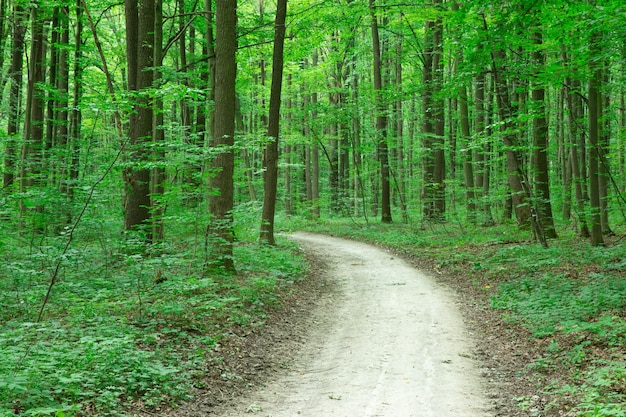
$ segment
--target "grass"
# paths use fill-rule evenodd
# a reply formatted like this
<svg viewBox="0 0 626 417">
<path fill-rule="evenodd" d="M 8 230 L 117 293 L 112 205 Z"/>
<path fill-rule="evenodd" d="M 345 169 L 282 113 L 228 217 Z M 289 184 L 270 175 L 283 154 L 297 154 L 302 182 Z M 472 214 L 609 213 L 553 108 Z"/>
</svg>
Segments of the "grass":
<svg viewBox="0 0 626 417">
<path fill-rule="evenodd" d="M 480 290 L 489 295 L 485 302 L 515 329 L 522 328 L 530 334 L 538 346 L 543 346 L 543 354 L 527 367 L 539 389 L 552 399 L 541 415 L 561 415 L 590 417 L 626 416 L 626 243 L 616 238 L 615 243 L 604 248 L 592 247 L 587 241 L 578 239 L 565 225 L 560 227 L 561 238 L 550 242 L 550 247 L 546 249 L 531 241 L 529 232 L 521 232 L 513 225 L 504 224 L 472 231 L 465 225 L 449 223 L 422 228 L 401 224 L 386 225 L 375 222 L 364 224 L 338 219 L 316 224 L 295 219 L 286 224 L 287 228 L 304 228 L 312 231 L 366 241 L 391 248 L 412 257 L 428 261 L 438 271 L 458 277 L 468 287 Z"/>
<path fill-rule="evenodd" d="M 0 283 L 0 416 L 125 416 L 137 407 L 148 410 L 189 400 L 190 387 L 207 371 L 207 360 L 215 347 L 228 337 L 232 326 L 260 326 L 269 311 L 280 304 L 280 294 L 303 276 L 305 263 L 295 246 L 282 238 L 278 247 L 259 246 L 249 231 L 255 229 L 256 213 L 240 217 L 237 224 L 239 240 L 235 246 L 236 275 L 205 274 L 201 250 L 193 233 L 181 231 L 155 255 L 139 255 L 107 230 L 112 223 L 91 224 L 94 230 L 82 229 L 71 252 L 67 254 L 41 321 L 36 319 L 54 267 L 65 241 L 63 236 L 51 237 L 39 236 L 36 240 L 0 241 L 4 266 Z"/>
</svg>

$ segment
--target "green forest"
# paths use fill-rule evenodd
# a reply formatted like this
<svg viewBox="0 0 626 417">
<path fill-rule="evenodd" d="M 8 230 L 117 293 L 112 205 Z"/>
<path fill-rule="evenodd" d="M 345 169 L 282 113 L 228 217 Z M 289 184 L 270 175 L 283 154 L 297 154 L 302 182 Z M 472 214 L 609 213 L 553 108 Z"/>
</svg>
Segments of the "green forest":
<svg viewBox="0 0 626 417">
<path fill-rule="evenodd" d="M 259 332 L 292 294 L 306 292 L 313 276 L 309 257 L 288 237 L 289 231 L 306 230 L 372 242 L 410 259 L 446 281 L 499 324 L 512 344 L 523 339 L 521 364 L 509 376 L 528 381 L 527 388 L 509 399 L 518 416 L 626 416 L 626 109 L 626 6 L 622 0 L 123 0 L 0 0 L 0 151 L 2 178 L 0 201 L 0 416 L 97 416 L 170 415 L 217 379 L 242 379 L 223 370 L 224 350 L 244 332 Z"/>
</svg>

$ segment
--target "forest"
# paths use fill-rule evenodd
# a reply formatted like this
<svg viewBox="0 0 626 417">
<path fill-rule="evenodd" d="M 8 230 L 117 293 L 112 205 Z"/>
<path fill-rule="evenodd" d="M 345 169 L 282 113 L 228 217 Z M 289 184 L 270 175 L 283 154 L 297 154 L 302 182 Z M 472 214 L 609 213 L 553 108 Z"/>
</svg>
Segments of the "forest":
<svg viewBox="0 0 626 417">
<path fill-rule="evenodd" d="M 449 277 L 508 328 L 507 337 L 532 345 L 531 357 L 515 374 L 532 382 L 511 400 L 521 416 L 626 416 L 626 252 L 622 238 L 626 233 L 626 9 L 622 0 L 94 0 L 0 0 L 0 151 L 2 178 L 0 205 L 0 416 L 151 415 L 193 400 L 194 393 L 212 383 L 209 363 L 219 367 L 220 350 L 243 329 L 260 329 L 291 292 L 305 291 L 310 269 L 308 259 L 286 235 L 293 230 L 309 230 L 372 242 L 418 260 Z"/>
</svg>

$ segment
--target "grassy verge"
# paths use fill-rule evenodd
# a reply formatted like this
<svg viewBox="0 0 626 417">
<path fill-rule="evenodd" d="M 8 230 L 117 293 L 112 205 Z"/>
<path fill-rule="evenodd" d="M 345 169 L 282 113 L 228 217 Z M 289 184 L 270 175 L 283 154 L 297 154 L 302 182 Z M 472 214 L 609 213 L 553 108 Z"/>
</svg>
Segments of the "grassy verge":
<svg viewBox="0 0 626 417">
<path fill-rule="evenodd" d="M 403 225 L 386 225 L 380 224 L 358 225 L 351 221 L 339 221 L 323 224 L 302 223 L 296 220 L 286 226 L 356 239 L 386 246 L 413 258 L 426 260 L 436 270 L 455 277 L 462 288 L 484 295 L 481 299 L 500 315 L 501 320 L 510 325 L 510 331 L 523 330 L 523 334 L 511 333 L 510 338 L 532 338 L 529 342 L 539 349 L 540 354 L 521 371 L 531 377 L 536 392 L 548 399 L 536 405 L 531 396 L 517 398 L 518 406 L 526 415 L 599 417 L 600 416 L 626 416 L 626 243 L 616 238 L 605 248 L 595 248 L 563 230 L 561 239 L 551 241 L 548 250 L 530 241 L 527 233 L 520 232 L 512 224 L 471 230 L 457 225 L 438 225 L 422 230 Z"/>
<path fill-rule="evenodd" d="M 0 241 L 4 266 L 0 283 L 0 416 L 35 416 L 128 415 L 130 409 L 153 410 L 188 400 L 191 386 L 201 380 L 212 352 L 230 333 L 231 327 L 260 326 L 268 313 L 280 303 L 280 294 L 303 275 L 305 263 L 293 245 L 284 240 L 279 247 L 260 247 L 247 230 L 256 230 L 251 220 L 239 222 L 235 254 L 238 271 L 236 275 L 206 275 L 203 270 L 202 247 L 192 235 L 182 232 L 170 240 L 177 242 L 162 247 L 158 256 L 138 255 L 129 247 L 130 243 L 107 237 L 116 235 L 91 226 L 84 228 L 73 249 L 64 260 L 58 282 L 54 286 L 42 320 L 36 321 L 54 267 L 65 241 L 63 237 L 38 237 L 36 241 Z"/>
</svg>

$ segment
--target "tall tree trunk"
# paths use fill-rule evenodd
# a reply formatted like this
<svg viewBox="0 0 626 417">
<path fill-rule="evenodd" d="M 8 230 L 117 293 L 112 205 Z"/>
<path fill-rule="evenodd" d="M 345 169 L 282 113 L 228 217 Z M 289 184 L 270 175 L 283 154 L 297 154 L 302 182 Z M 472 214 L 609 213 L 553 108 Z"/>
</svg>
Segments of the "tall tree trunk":
<svg viewBox="0 0 626 417">
<path fill-rule="evenodd" d="M 213 138 L 213 145 L 217 153 L 212 162 L 212 173 L 209 184 L 211 192 L 209 206 L 211 218 L 207 231 L 207 248 L 210 252 L 207 256 L 207 267 L 215 267 L 222 268 L 227 271 L 234 271 L 233 246 L 234 236 L 233 223 L 234 191 L 234 145 L 236 102 L 236 93 L 235 86 L 237 67 L 236 61 L 237 39 L 237 0 L 216 0 L 216 26 L 215 121 Z"/>
<path fill-rule="evenodd" d="M 601 209 L 599 175 L 599 128 L 600 110 L 601 106 L 600 101 L 600 85 L 602 81 L 602 72 L 596 61 L 592 60 L 590 65 L 591 73 L 588 83 L 588 102 L 589 136 L 590 147 L 589 158 L 589 167 L 590 199 L 591 215 L 590 219 L 591 227 L 591 242 L 593 246 L 603 246 L 604 242 L 603 238 L 600 213 Z M 599 52 L 599 36 L 597 32 L 591 35 L 590 48 L 593 53 Z"/>
<path fill-rule="evenodd" d="M 19 131 L 21 100 L 21 96 L 23 77 L 24 41 L 26 30 L 26 11 L 21 5 L 16 4 L 13 9 L 13 25 L 11 51 L 11 63 L 9 71 L 9 80 L 10 84 L 9 89 L 8 109 L 7 132 L 8 142 L 4 157 L 3 190 L 9 190 L 13 184 L 15 179 L 16 161 L 16 137 Z"/>
<path fill-rule="evenodd" d="M 384 223 L 392 223 L 391 207 L 390 188 L 387 136 L 387 118 L 382 93 L 381 54 L 380 42 L 377 17 L 375 10 L 374 0 L 369 1 L 371 21 L 371 28 L 374 60 L 373 65 L 374 90 L 376 91 L 376 130 L 378 157 L 380 161 L 381 181 L 381 221 Z"/>
<path fill-rule="evenodd" d="M 44 29 L 45 9 L 41 4 L 34 4 L 31 10 L 31 32 L 32 36 L 28 84 L 24 125 L 24 140 L 21 157 L 22 165 L 20 171 L 20 192 L 25 193 L 29 187 L 36 185 L 42 185 L 44 133 L 45 93 L 42 87 L 45 83 L 46 64 L 45 60 L 46 52 L 46 42 Z M 27 209 L 23 203 L 20 209 L 23 215 Z M 40 203 L 36 203 L 37 210 L 43 209 Z M 36 225 L 36 229 L 41 229 L 44 225 Z"/>
<path fill-rule="evenodd" d="M 487 83 L 485 72 L 481 71 L 476 77 L 474 83 L 475 113 L 475 134 L 482 139 L 478 142 L 485 142 L 475 151 L 475 162 L 476 166 L 474 183 L 476 188 L 480 193 L 483 198 L 480 203 L 480 211 L 482 214 L 481 224 L 485 225 L 493 225 L 494 223 L 490 204 L 488 198 L 490 186 L 490 161 L 491 149 L 490 138 L 486 131 L 487 121 L 486 109 L 491 109 L 490 103 L 492 99 L 485 100 L 485 91 Z M 488 97 L 492 97 L 492 89 L 489 89 Z"/>
<path fill-rule="evenodd" d="M 598 175 L 600 198 L 600 214 L 602 233 L 606 236 L 611 236 L 615 234 L 611 229 L 609 221 L 609 203 L 610 199 L 609 192 L 609 184 L 611 175 L 608 156 L 609 152 L 611 124 L 610 118 L 606 113 L 610 107 L 610 97 L 608 93 L 603 93 L 600 87 L 598 91 L 599 116 L 601 125 L 599 125 L 599 140 L 597 149 L 599 161 L 599 170 Z M 609 63 L 603 62 L 602 75 L 602 83 L 608 86 L 609 80 Z"/>
<path fill-rule="evenodd" d="M 69 172 L 68 195 L 70 199 L 73 199 L 75 189 L 79 174 L 79 168 L 80 146 L 82 119 L 82 113 L 80 109 L 80 104 L 82 99 L 83 89 L 82 85 L 83 79 L 83 65 L 82 61 L 83 55 L 82 49 L 83 43 L 83 7 L 82 0 L 76 0 L 76 23 L 74 53 L 73 82 L 73 93 L 72 105 L 70 115 L 70 135 L 69 139 L 70 143 Z"/>
<path fill-rule="evenodd" d="M 142 231 L 145 235 L 146 243 L 152 243 L 150 184 L 150 170 L 147 166 L 150 156 L 149 144 L 153 137 L 153 104 L 148 92 L 153 83 L 155 5 L 154 0 L 142 0 L 138 8 L 137 0 L 126 0 L 128 75 L 129 89 L 136 90 L 138 96 L 133 106 L 135 115 L 130 118 L 130 136 L 129 144 L 131 148 L 129 157 L 132 162 L 132 166 L 125 169 L 124 176 L 126 186 L 125 227 L 127 231 Z M 132 28 L 133 24 L 137 29 L 137 33 Z M 136 33 L 138 39 L 133 39 Z"/>
<path fill-rule="evenodd" d="M 216 64 L 214 31 L 214 14 L 212 8 L 212 0 L 205 0 L 206 28 L 205 38 L 207 46 L 208 84 L 208 108 L 206 108 L 207 116 L 206 138 L 204 138 L 204 147 L 208 144 L 213 144 L 215 120 L 215 109 L 214 105 L 215 101 L 215 74 Z"/>
<path fill-rule="evenodd" d="M 0 0 L 0 68 L 4 69 L 5 51 L 6 44 L 9 37 L 9 29 L 6 23 L 12 21 L 8 15 L 7 17 L 8 4 L 8 0 Z M 4 85 L 4 79 L 3 75 L 0 75 L 0 85 Z"/>
<path fill-rule="evenodd" d="M 152 168 L 150 185 L 151 187 L 152 233 L 153 242 L 162 242 L 164 239 L 164 225 L 165 203 L 163 200 L 165 193 L 165 169 L 164 165 L 165 159 L 165 141 L 163 101 L 159 96 L 154 103 L 154 116 L 153 136 L 155 145 L 154 158 L 156 162 L 156 166 Z M 158 84 L 163 76 L 160 69 L 163 64 L 163 4 L 162 0 L 155 0 L 154 31 L 154 45 L 153 58 L 155 70 L 154 73 L 154 83 Z"/>
<path fill-rule="evenodd" d="M 580 82 L 576 82 L 566 77 L 565 84 L 572 87 L 572 91 L 568 92 L 566 99 L 569 112 L 568 121 L 568 127 L 570 138 L 569 151 L 570 149 L 570 162 L 572 170 L 572 181 L 574 186 L 576 201 L 576 208 L 575 212 L 578 220 L 580 236 L 586 238 L 591 236 L 587 225 L 586 212 L 585 208 L 587 199 L 585 192 L 586 188 L 586 179 L 582 173 L 587 160 L 581 159 L 580 152 L 581 142 L 584 149 L 584 132 L 580 129 L 579 124 L 583 117 L 582 99 L 577 92 L 580 88 Z M 563 61 L 568 62 L 565 56 Z"/>
<path fill-rule="evenodd" d="M 395 79 L 397 99 L 395 103 L 397 154 L 397 170 L 396 179 L 398 191 L 398 196 L 400 200 L 400 206 L 404 223 L 408 221 L 408 214 L 406 200 L 406 172 L 405 159 L 404 136 L 404 128 L 403 99 L 404 97 L 402 84 L 403 80 L 402 62 L 403 54 L 403 36 L 398 36 L 396 40 L 395 73 Z M 356 74 L 352 77 L 356 80 Z"/>
<path fill-rule="evenodd" d="M 432 86 L 433 92 L 434 139 L 435 143 L 434 148 L 434 174 L 433 178 L 434 186 L 434 218 L 442 220 L 446 210 L 445 187 L 445 115 L 444 111 L 445 107 L 445 100 L 441 93 L 443 88 L 444 78 L 443 43 L 443 23 L 442 19 L 439 15 L 434 23 L 433 30 L 433 82 Z M 441 7 L 443 0 L 433 0 L 433 5 L 438 9 Z"/>
<path fill-rule="evenodd" d="M 462 145 L 465 150 L 463 157 L 463 164 L 464 182 L 466 193 L 466 201 L 467 217 L 471 224 L 475 224 L 477 220 L 476 205 L 476 201 L 473 164 L 472 153 L 470 146 L 470 135 L 469 112 L 467 89 L 464 85 L 459 90 L 459 118 L 462 141 Z"/>
<path fill-rule="evenodd" d="M 69 146 L 69 80 L 68 54 L 69 50 L 69 6 L 65 5 L 59 9 L 59 31 L 60 29 L 59 39 L 57 73 L 57 82 L 58 100 L 55 101 L 56 107 L 53 113 L 55 117 L 55 121 L 54 126 L 56 130 L 55 134 L 59 157 L 58 175 L 62 192 L 68 195 L 68 184 L 69 180 L 68 175 L 68 169 L 70 165 L 69 159 L 71 154 Z"/>
<path fill-rule="evenodd" d="M 435 154 L 434 150 L 435 142 L 434 138 L 435 132 L 433 110 L 433 90 L 432 92 L 433 76 L 434 37 L 433 32 L 434 22 L 428 20 L 425 24 L 425 34 L 423 58 L 422 89 L 422 119 L 423 177 L 422 196 L 423 214 L 425 219 L 430 220 L 435 216 L 435 197 L 434 193 L 435 183 Z"/>
<path fill-rule="evenodd" d="M 271 245 L 275 245 L 274 227 L 278 172 L 280 112 L 282 85 L 284 41 L 285 35 L 285 24 L 287 8 L 287 0 L 278 0 L 275 21 L 272 73 L 272 81 L 270 99 L 268 134 L 270 140 L 265 150 L 264 194 L 260 237 L 262 241 Z"/>
<path fill-rule="evenodd" d="M 320 173 L 319 156 L 319 145 L 317 140 L 314 140 L 311 145 L 311 195 L 311 211 L 313 219 L 319 219 L 321 212 L 319 186 Z M 318 96 L 317 92 L 313 92 L 311 96 L 311 104 L 312 110 L 310 119 L 315 120 L 317 116 L 317 112 Z M 312 67 L 318 67 L 318 52 L 315 50 L 312 57 Z"/>
<path fill-rule="evenodd" d="M 533 106 L 535 113 L 533 120 L 534 155 L 535 165 L 534 169 L 535 179 L 535 196 L 537 200 L 538 221 L 541 222 L 546 238 L 556 238 L 557 236 L 554 224 L 550 197 L 548 155 L 548 123 L 546 118 L 545 99 L 545 90 L 539 81 L 535 81 L 532 91 Z M 545 59 L 542 48 L 543 38 L 541 32 L 535 32 L 533 36 L 533 41 L 536 46 L 536 50 L 532 54 L 538 73 L 543 70 Z"/>
</svg>

